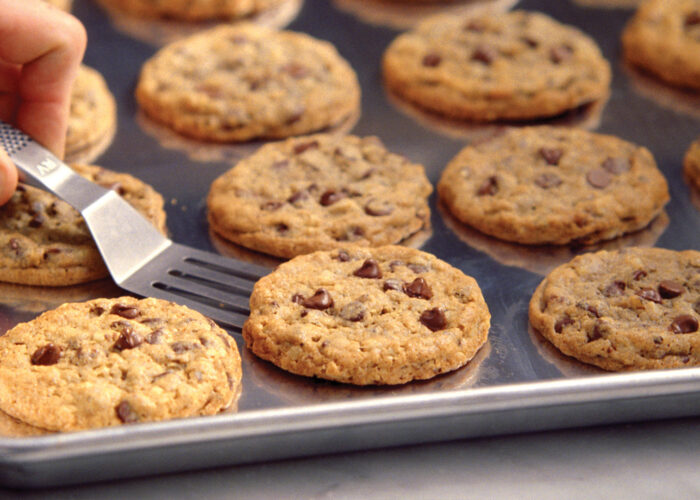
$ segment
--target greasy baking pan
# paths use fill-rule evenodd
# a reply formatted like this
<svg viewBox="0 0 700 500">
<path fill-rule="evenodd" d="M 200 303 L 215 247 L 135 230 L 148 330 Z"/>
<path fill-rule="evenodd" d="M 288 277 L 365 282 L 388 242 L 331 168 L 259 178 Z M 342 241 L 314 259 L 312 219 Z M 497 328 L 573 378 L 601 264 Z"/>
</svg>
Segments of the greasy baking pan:
<svg viewBox="0 0 700 500">
<path fill-rule="evenodd" d="M 413 242 L 478 279 L 493 316 L 489 342 L 467 367 L 432 380 L 395 387 L 353 387 L 289 375 L 245 352 L 239 333 L 232 332 L 241 349 L 244 367 L 243 392 L 236 407 L 218 416 L 127 426 L 83 432 L 19 437 L 0 437 L 0 478 L 5 485 L 30 487 L 142 475 L 329 452 L 546 429 L 700 415 L 700 368 L 638 373 L 610 374 L 560 355 L 528 327 L 527 308 L 531 294 L 546 272 L 589 248 L 550 247 L 524 248 L 487 237 L 455 221 L 432 197 L 432 229 Z M 150 28 L 110 16 L 92 0 L 75 0 L 74 13 L 86 24 L 90 40 L 85 62 L 103 73 L 119 104 L 118 126 L 112 145 L 94 162 L 110 169 L 128 171 L 154 186 L 166 199 L 170 236 L 177 242 L 270 266 L 279 261 L 225 243 L 208 232 L 204 202 L 210 183 L 236 159 L 251 153 L 258 145 L 214 146 L 188 141 L 167 132 L 139 114 L 132 95 L 141 64 L 153 54 L 162 40 L 177 35 L 178 23 L 161 23 Z M 595 247 L 612 248 L 633 245 L 700 249 L 700 214 L 697 199 L 681 176 L 682 157 L 690 142 L 700 134 L 700 97 L 669 88 L 625 66 L 620 60 L 619 33 L 631 13 L 630 2 L 583 0 L 523 0 L 518 7 L 546 11 L 562 22 L 579 26 L 597 39 L 615 74 L 608 102 L 558 118 L 554 122 L 612 133 L 650 148 L 668 180 L 672 199 L 665 214 L 641 232 Z M 379 135 L 388 148 L 425 165 L 430 180 L 435 183 L 445 165 L 469 140 L 493 133 L 494 128 L 446 122 L 407 106 L 387 95 L 381 84 L 380 59 L 385 46 L 408 24 L 432 9 L 423 5 L 415 10 L 371 0 L 306 0 L 291 7 L 300 11 L 289 27 L 332 41 L 357 70 L 363 90 L 363 109 L 352 130 L 359 135 Z M 0 285 L 0 332 L 62 303 L 121 293 L 109 280 L 59 290 L 8 285 Z M 0 431 L 18 436 L 22 431 L 0 424 Z M 444 8 L 462 8 L 452 3 Z"/>
</svg>

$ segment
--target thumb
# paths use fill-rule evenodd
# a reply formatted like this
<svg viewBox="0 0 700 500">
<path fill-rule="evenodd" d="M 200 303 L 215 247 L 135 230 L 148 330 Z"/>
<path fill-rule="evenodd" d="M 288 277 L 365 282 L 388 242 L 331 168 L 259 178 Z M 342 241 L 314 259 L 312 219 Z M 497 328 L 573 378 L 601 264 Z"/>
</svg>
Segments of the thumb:
<svg viewBox="0 0 700 500">
<path fill-rule="evenodd" d="M 0 147 L 0 205 L 6 203 L 10 198 L 16 189 L 18 180 L 18 173 L 14 164 L 4 150 Z"/>
</svg>

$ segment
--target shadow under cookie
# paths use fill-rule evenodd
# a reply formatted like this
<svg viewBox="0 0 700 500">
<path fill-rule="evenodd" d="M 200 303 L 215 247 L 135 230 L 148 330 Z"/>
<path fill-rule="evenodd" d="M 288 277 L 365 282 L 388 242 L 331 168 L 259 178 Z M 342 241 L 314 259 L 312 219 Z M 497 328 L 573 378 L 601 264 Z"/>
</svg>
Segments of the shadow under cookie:
<svg viewBox="0 0 700 500">
<path fill-rule="evenodd" d="M 694 117 L 700 118 L 700 93 L 670 85 L 657 78 L 651 74 L 624 61 L 621 64 L 624 74 L 628 79 L 634 92 L 643 97 L 666 109 Z"/>
</svg>

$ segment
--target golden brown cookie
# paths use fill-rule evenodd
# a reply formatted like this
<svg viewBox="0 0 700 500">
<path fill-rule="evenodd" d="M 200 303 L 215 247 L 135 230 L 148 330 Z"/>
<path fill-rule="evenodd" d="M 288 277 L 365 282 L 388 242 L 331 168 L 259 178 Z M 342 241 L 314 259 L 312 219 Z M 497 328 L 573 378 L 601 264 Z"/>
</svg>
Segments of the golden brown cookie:
<svg viewBox="0 0 700 500">
<path fill-rule="evenodd" d="M 251 299 L 251 315 L 244 325 L 243 334 L 247 346 L 253 353 L 292 373 L 359 385 L 401 384 L 412 380 L 427 379 L 465 365 L 486 341 L 490 323 L 490 314 L 475 280 L 430 254 L 400 246 L 387 246 L 372 249 L 359 247 L 321 252 L 296 257 L 256 283 Z"/>
<path fill-rule="evenodd" d="M 685 155 L 684 160 L 684 172 L 688 181 L 695 186 L 696 190 L 700 190 L 700 138 L 692 143 Z"/>
<path fill-rule="evenodd" d="M 192 21 L 238 19 L 255 15 L 280 5 L 285 0 L 100 0 L 105 5 L 134 16 L 154 17 Z"/>
<path fill-rule="evenodd" d="M 93 69 L 81 64 L 72 89 L 69 120 L 65 148 L 65 157 L 67 162 L 84 161 L 91 161 L 109 145 L 116 129 L 117 120 L 115 99 L 101 74 Z"/>
<path fill-rule="evenodd" d="M 193 310 L 159 299 L 123 297 L 115 299 L 98 299 L 87 302 L 65 304 L 27 323 L 21 323 L 0 338 L 0 410 L 27 424 L 50 430 L 67 431 L 201 415 L 215 414 L 230 405 L 240 386 L 241 364 L 235 342 L 212 321 Z"/>
<path fill-rule="evenodd" d="M 207 200 L 209 222 L 214 231 L 227 239 L 243 246 L 270 254 L 287 258 L 319 250 L 337 248 L 352 243 L 361 245 L 378 246 L 400 242 L 428 224 L 430 212 L 428 198 L 432 188 L 421 165 L 412 163 L 402 156 L 388 152 L 376 137 L 336 136 L 319 134 L 266 145 L 217 179 L 212 186 Z"/>
<path fill-rule="evenodd" d="M 91 281 L 109 275 L 106 268 L 81 215 L 72 207 L 48 192 L 29 186 L 20 184 L 10 201 L 0 208 L 0 281 L 27 285 L 64 286 Z M 104 187 L 115 190 L 155 225 L 161 232 L 165 233 L 165 216 L 162 197 L 148 185 L 128 174 L 114 172 L 96 166 L 72 165 L 79 174 Z"/>
<path fill-rule="evenodd" d="M 70 11 L 72 4 L 72 0 L 43 0 L 50 4 L 61 9 L 66 11 Z"/>
<path fill-rule="evenodd" d="M 282 138 L 317 131 L 338 124 L 360 109 L 360 88 L 354 71 L 330 44 L 301 33 L 274 30 L 246 23 L 223 25 L 166 46 L 143 65 L 135 95 L 142 109 L 153 119 L 184 135 L 198 139 L 222 142 L 245 141 L 256 138 Z"/>
<path fill-rule="evenodd" d="M 611 75 L 609 65 L 592 39 L 577 29 L 562 24 L 540 13 L 519 11 L 500 14 L 462 15 L 439 14 L 425 20 L 414 29 L 401 35 L 393 41 L 384 54 L 383 63 L 384 78 L 389 90 L 408 101 L 445 116 L 479 121 L 520 120 L 554 116 L 605 97 L 608 92 Z"/>
<path fill-rule="evenodd" d="M 624 56 L 630 63 L 652 73 L 659 78 L 671 84 L 700 90 L 700 0 L 647 0 L 639 8 L 623 32 L 622 41 Z"/>
<path fill-rule="evenodd" d="M 441 198 L 455 217 L 485 233 L 504 240 L 527 244 L 564 244 L 574 242 L 588 244 L 613 238 L 646 227 L 662 210 L 669 198 L 667 183 L 649 150 L 613 136 L 566 128 L 540 126 L 508 129 L 502 135 L 464 148 L 448 165 L 442 175 L 437 188 Z"/>
<path fill-rule="evenodd" d="M 580 256 L 552 271 L 537 288 L 530 303 L 530 321 L 534 328 L 566 355 L 608 370 L 628 370 L 674 368 L 700 365 L 700 333 L 697 328 L 700 317 L 700 252 L 693 250 L 680 252 L 656 248 L 630 248 L 613 252 L 604 251 Z"/>
</svg>

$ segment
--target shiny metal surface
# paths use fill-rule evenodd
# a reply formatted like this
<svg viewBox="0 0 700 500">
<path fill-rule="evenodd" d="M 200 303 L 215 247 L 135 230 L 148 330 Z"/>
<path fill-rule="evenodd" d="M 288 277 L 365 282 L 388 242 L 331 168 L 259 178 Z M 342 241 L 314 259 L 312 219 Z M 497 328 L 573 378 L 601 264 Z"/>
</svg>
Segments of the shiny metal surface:
<svg viewBox="0 0 700 500">
<path fill-rule="evenodd" d="M 423 236 L 421 247 L 477 278 L 493 316 L 489 343 L 466 368 L 430 381 L 385 388 L 361 388 L 311 380 L 287 374 L 249 354 L 236 334 L 244 365 L 244 390 L 236 411 L 211 417 L 33 438 L 0 438 L 0 481 L 14 486 L 35 486 L 140 475 L 320 453 L 504 433 L 695 415 L 700 415 L 700 368 L 631 374 L 609 374 L 561 356 L 528 327 L 527 306 L 535 287 L 550 269 L 584 251 L 628 245 L 652 245 L 673 249 L 700 248 L 700 204 L 681 176 L 682 157 L 690 142 L 700 135 L 700 96 L 667 88 L 625 66 L 620 59 L 619 34 L 631 11 L 627 8 L 608 8 L 582 1 L 523 0 L 519 7 L 546 11 L 561 21 L 578 26 L 596 38 L 615 73 L 608 102 L 554 120 L 612 134 L 649 147 L 668 180 L 672 198 L 664 215 L 641 232 L 591 248 L 525 248 L 491 239 L 454 221 L 432 196 L 432 232 Z M 216 146 L 191 143 L 161 129 L 139 114 L 132 95 L 141 63 L 155 52 L 158 41 L 140 39 L 112 21 L 93 1 L 75 0 L 74 12 L 86 25 L 90 36 L 86 63 L 103 73 L 119 103 L 119 124 L 112 146 L 94 163 L 129 172 L 152 184 L 167 200 L 168 224 L 173 241 L 271 266 L 279 261 L 224 243 L 208 232 L 204 202 L 211 181 L 230 167 L 230 162 L 252 152 L 258 145 Z M 442 121 L 399 103 L 383 90 L 379 65 L 382 52 L 406 21 L 407 6 L 392 10 L 384 3 L 376 16 L 370 0 L 306 0 L 290 27 L 333 42 L 358 72 L 363 91 L 362 114 L 352 130 L 357 135 L 378 135 L 389 148 L 425 165 L 429 179 L 435 184 L 444 166 L 469 140 L 493 133 L 495 126 L 479 127 Z M 64 301 L 121 293 L 107 281 L 91 285 L 50 290 L 0 285 L 0 328 L 6 329 Z"/>
</svg>

